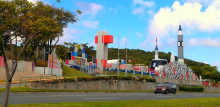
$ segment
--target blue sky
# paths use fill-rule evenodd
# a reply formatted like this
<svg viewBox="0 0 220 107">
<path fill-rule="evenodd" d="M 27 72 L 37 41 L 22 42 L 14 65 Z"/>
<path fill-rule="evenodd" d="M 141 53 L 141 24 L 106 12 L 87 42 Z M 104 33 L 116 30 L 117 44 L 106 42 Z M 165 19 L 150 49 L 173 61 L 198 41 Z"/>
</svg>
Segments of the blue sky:
<svg viewBox="0 0 220 107">
<path fill-rule="evenodd" d="M 126 47 L 125 42 L 127 37 L 128 48 L 133 49 L 139 49 L 147 51 L 154 51 L 156 38 L 158 38 L 158 43 L 159 51 L 168 52 L 173 52 L 176 57 L 178 55 L 177 50 L 177 36 L 178 26 L 181 25 L 182 27 L 184 39 L 184 58 L 206 63 L 210 64 L 213 66 L 218 66 L 220 70 L 220 23 L 220 0 L 156 0 L 152 1 L 144 0 L 59 0 L 62 2 L 54 5 L 57 7 L 62 7 L 66 10 L 73 12 L 77 10 L 81 10 L 83 14 L 79 16 L 79 21 L 73 24 L 69 24 L 67 28 L 64 29 L 64 36 L 61 38 L 59 43 L 61 44 L 65 41 L 66 42 L 89 43 L 90 46 L 96 46 L 94 42 L 97 31 L 107 31 L 109 34 L 114 36 L 114 43 L 109 44 L 109 48 L 111 47 L 118 48 L 118 35 L 119 37 L 119 46 L 121 49 Z M 54 4 L 56 0 L 40 0 L 45 3 Z M 35 2 L 38 0 L 30 0 L 29 1 Z"/>
</svg>

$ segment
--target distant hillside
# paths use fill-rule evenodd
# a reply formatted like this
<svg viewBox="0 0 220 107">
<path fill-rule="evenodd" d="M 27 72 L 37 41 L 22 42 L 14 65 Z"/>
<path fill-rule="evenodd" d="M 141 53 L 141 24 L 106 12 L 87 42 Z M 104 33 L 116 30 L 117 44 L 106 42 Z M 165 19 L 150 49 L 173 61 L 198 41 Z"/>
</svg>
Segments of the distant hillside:
<svg viewBox="0 0 220 107">
<path fill-rule="evenodd" d="M 148 51 L 147 52 L 143 50 L 135 49 L 127 49 L 127 60 L 136 60 L 136 63 L 147 64 L 145 63 L 150 63 L 152 59 L 154 59 L 155 52 L 153 50 L 152 52 Z M 109 48 L 108 55 L 108 59 L 118 59 L 118 49 L 116 48 Z M 197 62 L 194 61 L 189 59 L 185 59 L 184 62 L 189 66 L 195 66 L 202 67 L 206 65 L 208 65 L 208 64 Z M 167 59 L 168 62 L 170 62 L 170 60 L 171 52 L 166 53 L 164 52 L 159 52 L 159 57 L 162 59 Z M 126 49 L 119 49 L 120 55 L 119 54 L 120 59 L 126 59 Z M 175 56 L 176 61 L 177 60 L 177 56 Z"/>
</svg>

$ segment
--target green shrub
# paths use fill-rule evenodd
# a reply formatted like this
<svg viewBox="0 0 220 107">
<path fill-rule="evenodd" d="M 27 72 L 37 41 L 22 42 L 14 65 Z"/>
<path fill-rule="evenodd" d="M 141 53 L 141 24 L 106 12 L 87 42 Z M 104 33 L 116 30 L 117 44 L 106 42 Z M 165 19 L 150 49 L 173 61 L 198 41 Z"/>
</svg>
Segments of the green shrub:
<svg viewBox="0 0 220 107">
<path fill-rule="evenodd" d="M 141 81 L 146 80 L 148 82 L 155 82 L 155 79 L 153 78 L 148 78 L 144 77 L 142 78 L 138 77 L 138 79 L 135 79 L 135 77 L 129 76 L 112 76 L 104 77 L 106 76 L 102 76 L 100 77 L 77 77 L 77 81 L 87 81 L 102 80 L 134 80 Z"/>
<path fill-rule="evenodd" d="M 47 67 L 48 65 L 48 61 L 46 61 L 46 66 L 45 65 L 45 61 L 43 60 L 37 60 L 35 63 L 36 68 L 37 67 Z"/>
<path fill-rule="evenodd" d="M 203 92 L 204 88 L 205 87 L 199 86 L 192 87 L 184 86 L 179 86 L 179 90 L 182 91 L 188 91 L 199 92 Z"/>
</svg>

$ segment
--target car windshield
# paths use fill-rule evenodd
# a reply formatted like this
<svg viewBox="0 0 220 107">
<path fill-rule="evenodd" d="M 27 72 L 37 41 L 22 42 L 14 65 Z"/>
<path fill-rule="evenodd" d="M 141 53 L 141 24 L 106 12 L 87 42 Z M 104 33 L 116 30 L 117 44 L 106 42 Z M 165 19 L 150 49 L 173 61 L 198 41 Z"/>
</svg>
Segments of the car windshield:
<svg viewBox="0 0 220 107">
<path fill-rule="evenodd" d="M 168 86 L 168 84 L 166 83 L 161 83 L 156 86 Z"/>
</svg>

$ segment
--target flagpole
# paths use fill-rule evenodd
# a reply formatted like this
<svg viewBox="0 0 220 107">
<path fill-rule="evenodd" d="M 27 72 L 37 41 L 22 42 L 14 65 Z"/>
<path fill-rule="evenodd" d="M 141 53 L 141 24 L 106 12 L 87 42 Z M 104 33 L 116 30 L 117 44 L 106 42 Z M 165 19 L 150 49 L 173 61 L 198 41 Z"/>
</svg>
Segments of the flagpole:
<svg viewBox="0 0 220 107">
<path fill-rule="evenodd" d="M 126 65 L 127 63 L 127 36 L 126 38 Z"/>
<path fill-rule="evenodd" d="M 119 59 L 119 35 L 118 37 L 118 61 Z"/>
<path fill-rule="evenodd" d="M 119 60 L 119 35 L 118 37 L 118 62 Z M 119 61 L 119 67 L 117 67 L 117 72 L 119 77 L 119 73 L 120 63 Z"/>
</svg>

